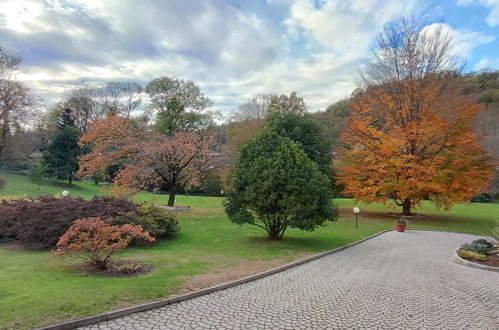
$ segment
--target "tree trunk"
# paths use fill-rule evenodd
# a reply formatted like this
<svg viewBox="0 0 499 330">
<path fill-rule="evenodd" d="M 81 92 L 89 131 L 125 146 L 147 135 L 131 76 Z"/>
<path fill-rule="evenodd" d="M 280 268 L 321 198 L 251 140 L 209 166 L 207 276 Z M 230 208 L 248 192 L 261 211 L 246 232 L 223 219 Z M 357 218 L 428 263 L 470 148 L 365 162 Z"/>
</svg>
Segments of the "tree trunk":
<svg viewBox="0 0 499 330">
<path fill-rule="evenodd" d="M 95 260 L 95 264 L 98 268 L 98 269 L 103 271 L 107 270 L 107 259 L 105 260 Z"/>
<path fill-rule="evenodd" d="M 69 175 L 68 182 L 69 180 L 69 185 L 72 185 L 73 177 L 71 172 Z"/>
<path fill-rule="evenodd" d="M 404 216 L 408 216 L 412 215 L 411 210 L 411 200 L 409 199 L 405 199 L 402 204 L 403 209 L 402 214 Z"/>
<path fill-rule="evenodd" d="M 168 206 L 173 207 L 174 205 L 176 189 L 175 185 L 170 185 L 169 192 Z"/>
<path fill-rule="evenodd" d="M 273 240 L 277 240 L 281 239 L 283 235 L 285 230 L 286 230 L 286 226 L 280 223 L 276 224 L 267 226 L 267 231 L 269 239 Z"/>
</svg>

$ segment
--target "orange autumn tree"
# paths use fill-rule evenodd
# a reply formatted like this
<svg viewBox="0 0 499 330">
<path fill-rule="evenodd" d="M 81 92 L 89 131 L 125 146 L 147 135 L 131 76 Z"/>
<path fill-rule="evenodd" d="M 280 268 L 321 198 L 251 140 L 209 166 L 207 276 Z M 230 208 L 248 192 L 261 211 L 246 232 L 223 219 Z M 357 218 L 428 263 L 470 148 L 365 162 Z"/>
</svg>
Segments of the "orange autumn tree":
<svg viewBox="0 0 499 330">
<path fill-rule="evenodd" d="M 118 117 L 110 117 L 94 123 L 79 141 L 81 145 L 88 144 L 92 146 L 92 152 L 81 157 L 78 175 L 82 177 L 89 177 L 97 173 L 101 173 L 112 164 L 122 163 L 114 181 L 116 186 L 130 190 L 137 190 L 149 188 L 159 189 L 166 185 L 169 189 L 169 195 L 168 206 L 174 206 L 176 192 L 180 185 L 198 185 L 202 177 L 206 172 L 215 168 L 216 160 L 214 151 L 215 141 L 214 135 L 210 132 L 198 133 L 178 132 L 170 136 L 166 136 L 153 130 L 149 127 L 138 127 L 129 121 Z"/>
<path fill-rule="evenodd" d="M 384 203 L 391 200 L 394 204 L 403 208 L 402 215 L 411 215 L 411 209 L 420 203 L 424 199 L 428 199 L 438 207 L 449 209 L 454 203 L 466 201 L 486 187 L 493 177 L 494 167 L 492 160 L 479 145 L 479 137 L 471 131 L 473 123 L 482 106 L 459 94 L 455 88 L 446 88 L 443 94 L 442 84 L 449 84 L 439 79 L 427 79 L 419 82 L 411 81 L 396 84 L 400 93 L 388 93 L 386 85 L 381 88 L 374 87 L 358 98 L 351 115 L 348 130 L 341 135 L 347 147 L 342 151 L 339 182 L 345 186 L 345 193 L 352 196 L 358 201 Z M 420 99 L 424 101 L 415 106 L 410 94 L 414 90 L 421 91 Z M 418 84 L 426 84 L 422 89 Z"/>
</svg>

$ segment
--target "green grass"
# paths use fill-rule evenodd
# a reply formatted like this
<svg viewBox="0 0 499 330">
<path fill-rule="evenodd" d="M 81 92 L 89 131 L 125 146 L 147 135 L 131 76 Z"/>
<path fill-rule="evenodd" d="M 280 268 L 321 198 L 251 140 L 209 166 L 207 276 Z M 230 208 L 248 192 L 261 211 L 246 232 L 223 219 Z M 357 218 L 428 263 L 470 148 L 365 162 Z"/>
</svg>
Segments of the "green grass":
<svg viewBox="0 0 499 330">
<path fill-rule="evenodd" d="M 175 293 L 189 277 L 253 260 L 272 260 L 278 258 L 284 263 L 301 257 L 305 254 L 316 253 L 344 245 L 393 226 L 394 218 L 386 216 L 384 206 L 378 204 L 360 205 L 361 210 L 359 230 L 355 230 L 353 213 L 349 210 L 355 205 L 351 199 L 339 199 L 334 202 L 342 208 L 342 219 L 310 233 L 291 229 L 286 232 L 284 240 L 274 242 L 266 240 L 263 230 L 249 226 L 238 226 L 230 223 L 224 214 L 220 198 L 179 196 L 177 202 L 182 205 L 190 205 L 193 210 L 178 214 L 182 230 L 172 239 L 159 242 L 153 246 L 130 248 L 118 253 L 115 258 L 126 258 L 144 261 L 156 265 L 156 270 L 150 274 L 133 278 L 106 278 L 84 274 L 79 265 L 79 261 L 74 259 L 59 260 L 46 251 L 27 250 L 15 245 L 0 244 L 0 328 L 26 328 L 50 324 L 63 320 L 99 313 L 113 309 L 162 298 Z M 412 220 L 408 227 L 413 227 L 455 231 L 477 234 L 488 234 L 487 226 L 491 226 L 499 213 L 499 204 L 482 204 L 456 205 L 451 212 L 436 211 L 430 204 L 424 203 L 417 213 L 428 214 L 429 218 Z M 1 195 L 15 195 L 26 194 L 34 196 L 40 193 L 58 193 L 64 189 L 69 190 L 72 196 L 91 197 L 99 192 L 99 188 L 91 183 L 77 183 L 72 187 L 56 182 L 44 185 L 39 192 L 24 176 L 4 175 L 9 184 L 1 191 Z M 138 201 L 148 200 L 156 195 L 143 192 L 135 197 Z M 161 195 L 161 201 L 166 201 L 166 197 Z"/>
</svg>

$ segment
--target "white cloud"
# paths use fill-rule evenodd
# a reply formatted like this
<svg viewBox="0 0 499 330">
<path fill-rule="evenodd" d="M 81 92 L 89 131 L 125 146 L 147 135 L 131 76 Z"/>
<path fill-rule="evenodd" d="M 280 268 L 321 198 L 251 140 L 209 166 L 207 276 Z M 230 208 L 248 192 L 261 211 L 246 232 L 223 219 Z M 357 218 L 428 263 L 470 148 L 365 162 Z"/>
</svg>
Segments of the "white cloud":
<svg viewBox="0 0 499 330">
<path fill-rule="evenodd" d="M 473 49 L 478 46 L 489 43 L 495 40 L 495 37 L 482 32 L 477 32 L 465 30 L 454 29 L 447 24 L 443 23 L 436 23 L 425 26 L 422 30 L 422 33 L 431 33 L 431 31 L 441 26 L 443 33 L 450 35 L 453 39 L 454 49 L 454 55 L 462 58 L 466 58 L 470 57 Z"/>
<path fill-rule="evenodd" d="M 291 5 L 290 16 L 285 22 L 289 29 L 290 33 L 296 35 L 297 31 L 301 31 L 307 38 L 310 47 L 317 46 L 312 43 L 316 42 L 330 51 L 342 54 L 349 53 L 362 53 L 367 49 L 373 38 L 380 31 L 384 24 L 401 17 L 413 7 L 413 1 L 388 0 L 384 1 L 369 0 L 351 1 L 327 1 L 319 8 L 313 0 L 297 0 Z"/>
<path fill-rule="evenodd" d="M 473 70 L 476 71 L 486 70 L 495 67 L 499 67 L 499 57 L 491 58 L 484 57 L 478 62 L 474 65 Z"/>
<path fill-rule="evenodd" d="M 354 83 L 359 66 L 368 59 L 371 44 L 384 25 L 403 16 L 417 13 L 416 0 L 352 0 L 348 1 L 268 0 L 267 6 L 274 6 L 270 13 L 251 11 L 248 1 L 232 5 L 228 2 L 215 0 L 208 1 L 188 0 L 170 1 L 136 0 L 0 0 L 0 44 L 9 45 L 25 58 L 25 72 L 20 76 L 37 89 L 49 104 L 62 95 L 71 85 L 82 79 L 90 81 L 117 80 L 134 80 L 143 84 L 153 78 L 163 75 L 174 76 L 195 81 L 207 95 L 215 100 L 215 106 L 226 112 L 251 95 L 259 92 L 289 93 L 294 90 L 303 95 L 312 110 L 322 109 L 348 95 L 356 88 Z M 454 30 L 449 27 L 456 38 L 460 53 L 468 55 L 475 46 L 491 41 L 491 36 L 471 31 Z M 425 8 L 422 4 L 425 0 L 418 0 L 419 8 Z"/>
</svg>

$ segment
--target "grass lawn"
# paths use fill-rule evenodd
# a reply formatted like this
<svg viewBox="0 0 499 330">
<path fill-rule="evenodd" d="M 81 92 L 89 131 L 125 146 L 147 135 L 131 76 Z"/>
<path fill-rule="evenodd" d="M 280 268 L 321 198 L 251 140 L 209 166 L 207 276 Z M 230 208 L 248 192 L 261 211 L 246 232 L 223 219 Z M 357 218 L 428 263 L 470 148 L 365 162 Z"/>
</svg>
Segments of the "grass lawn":
<svg viewBox="0 0 499 330">
<path fill-rule="evenodd" d="M 217 274 L 239 267 L 256 264 L 269 268 L 312 254 L 344 245 L 393 226 L 394 218 L 386 216 L 384 205 L 360 205 L 361 210 L 359 230 L 355 230 L 353 213 L 349 210 L 355 205 L 351 199 L 339 199 L 334 202 L 343 209 L 341 219 L 311 233 L 291 229 L 286 232 L 284 241 L 271 242 L 265 239 L 265 233 L 260 229 L 249 226 L 240 227 L 229 222 L 225 215 L 221 204 L 222 198 L 178 196 L 177 203 L 191 206 L 193 210 L 178 214 L 182 230 L 172 239 L 159 242 L 153 246 L 130 248 L 117 254 L 115 258 L 126 258 L 144 261 L 156 265 L 156 270 L 149 274 L 133 278 L 107 278 L 87 275 L 81 270 L 78 260 L 71 259 L 59 260 L 46 251 L 28 250 L 14 244 L 0 243 L 0 329 L 27 328 L 55 323 L 59 321 L 85 316 L 166 297 L 184 289 L 187 282 L 204 274 Z M 499 204 L 480 204 L 456 205 L 451 212 L 436 211 L 431 205 L 425 203 L 416 213 L 428 214 L 428 218 L 410 221 L 409 227 L 427 228 L 481 234 L 488 234 L 487 226 L 492 226 L 495 218 L 499 217 Z M 4 189 L 0 191 L 0 195 L 16 195 L 27 194 L 33 196 L 43 193 L 57 193 L 68 189 L 72 196 L 91 197 L 95 194 L 102 194 L 97 186 L 90 183 L 77 183 L 72 187 L 62 183 L 54 182 L 42 186 L 40 191 L 23 176 L 13 175 L 4 175 L 8 183 Z M 138 202 L 152 198 L 155 194 L 143 193 L 136 196 Z M 161 196 L 161 201 L 166 203 L 166 196 Z"/>
</svg>

